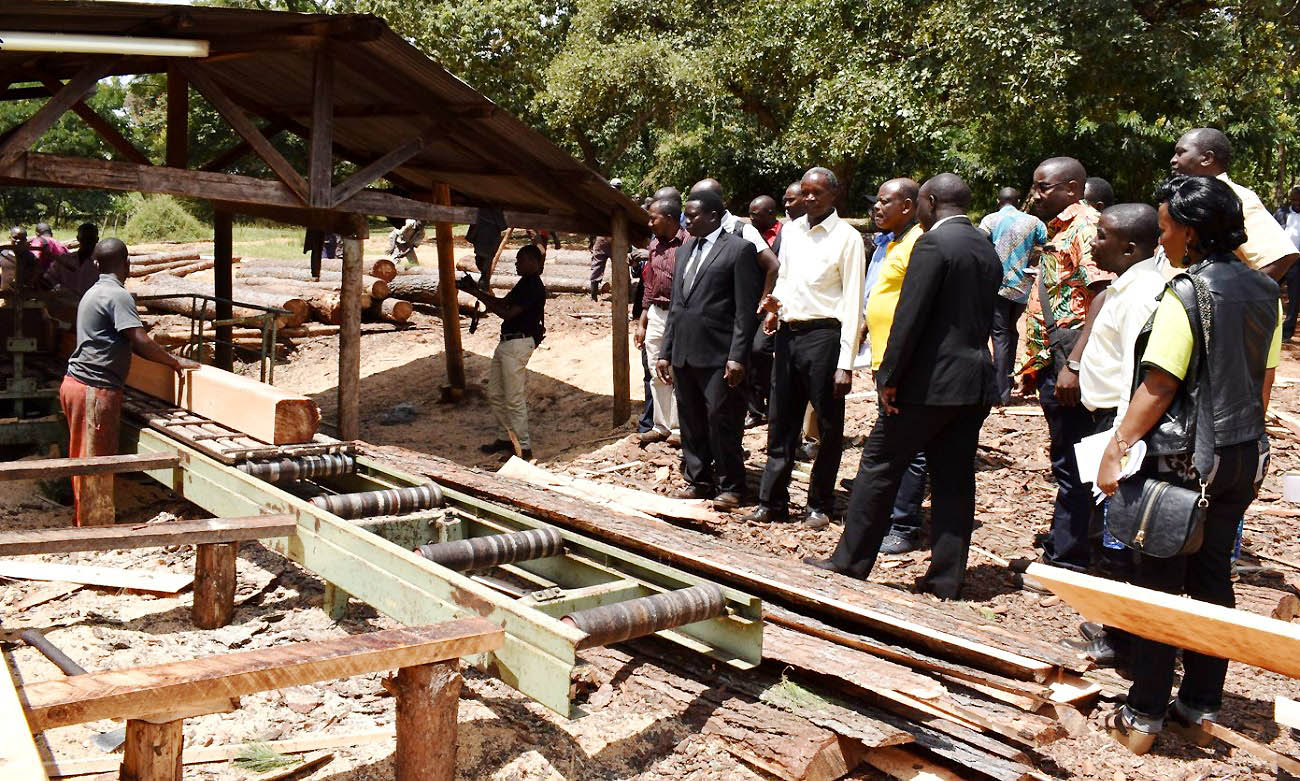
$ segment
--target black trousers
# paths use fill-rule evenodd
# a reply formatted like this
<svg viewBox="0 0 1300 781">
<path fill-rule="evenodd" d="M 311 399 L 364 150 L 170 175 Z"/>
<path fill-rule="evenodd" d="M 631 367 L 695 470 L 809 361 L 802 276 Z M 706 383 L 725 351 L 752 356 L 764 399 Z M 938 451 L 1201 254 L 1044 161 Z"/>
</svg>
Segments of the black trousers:
<svg viewBox="0 0 1300 781">
<path fill-rule="evenodd" d="M 674 393 L 677 401 L 682 447 L 683 476 L 692 485 L 745 495 L 746 481 L 742 444 L 745 403 L 743 389 L 729 387 L 724 379 L 724 367 L 700 367 L 674 366 Z"/>
<path fill-rule="evenodd" d="M 768 457 L 760 485 L 759 498 L 760 505 L 779 510 L 787 509 L 789 502 L 789 486 L 796 451 L 801 442 L 802 424 L 807 405 L 811 403 L 817 419 L 820 435 L 817 456 L 813 463 L 808 492 L 808 508 L 832 516 L 834 508 L 834 487 L 842 455 L 845 401 L 834 394 L 834 376 L 838 362 L 840 329 L 837 325 L 797 331 L 784 323 L 777 332 L 769 408 Z"/>
<path fill-rule="evenodd" d="M 654 427 L 653 420 L 653 399 L 651 391 L 652 372 L 646 351 L 643 347 L 641 351 L 641 361 L 643 366 L 644 402 L 643 413 L 638 422 L 638 432 L 644 433 L 649 431 Z"/>
<path fill-rule="evenodd" d="M 1091 545 L 1089 537 L 1094 506 L 1090 485 L 1081 481 L 1073 445 L 1096 430 L 1095 416 L 1081 403 L 1066 408 L 1057 401 L 1055 395 L 1055 375 L 1050 368 L 1039 384 L 1039 398 L 1049 430 L 1050 441 L 1049 448 L 1053 475 L 1058 487 L 1049 538 L 1044 551 L 1046 562 L 1080 572 L 1087 570 L 1091 563 Z"/>
<path fill-rule="evenodd" d="M 1283 328 L 1284 337 L 1289 338 L 1294 334 L 1298 315 L 1300 315 L 1300 264 L 1295 264 L 1282 279 L 1287 291 L 1287 303 Z"/>
<path fill-rule="evenodd" d="M 1138 554 L 1132 582 L 1137 585 L 1169 593 L 1181 593 L 1198 600 L 1228 607 L 1236 606 L 1231 578 L 1231 560 L 1240 519 L 1257 493 L 1254 483 L 1260 455 L 1258 443 L 1252 442 L 1217 449 L 1215 468 L 1207 490 L 1210 499 L 1201 549 L 1194 554 L 1163 559 Z M 1131 671 L 1134 679 L 1126 701 L 1130 708 L 1145 716 L 1158 717 L 1165 713 L 1173 683 L 1176 649 L 1171 646 L 1134 636 Z M 1203 712 L 1220 710 L 1228 660 L 1184 650 L 1182 662 L 1184 671 L 1178 697 L 1188 708 Z M 1157 474 L 1161 478 L 1179 482 L 1173 475 Z"/>
<path fill-rule="evenodd" d="M 766 421 L 769 415 L 769 400 L 774 358 L 775 335 L 765 334 L 761 328 L 756 331 L 746 375 L 747 401 L 749 414 Z"/>
<path fill-rule="evenodd" d="M 995 299 L 991 337 L 993 345 L 993 356 L 996 372 L 996 383 L 1002 406 L 1009 404 L 1012 385 L 1011 375 L 1014 371 L 1019 343 L 1019 335 L 1017 329 L 1019 319 L 1026 309 L 1026 304 L 1012 301 L 999 295 Z"/>
<path fill-rule="evenodd" d="M 973 525 L 975 502 L 975 457 L 980 429 L 990 409 L 986 405 L 945 407 L 903 404 L 898 414 L 879 416 L 865 443 L 845 522 L 844 531 L 832 559 L 836 566 L 856 576 L 866 577 L 874 566 L 883 539 L 891 527 L 891 511 L 903 473 L 918 451 L 925 453 L 930 471 L 932 506 L 930 532 L 931 559 L 929 569 L 920 584 L 922 589 L 946 599 L 958 598 L 963 583 Z"/>
</svg>

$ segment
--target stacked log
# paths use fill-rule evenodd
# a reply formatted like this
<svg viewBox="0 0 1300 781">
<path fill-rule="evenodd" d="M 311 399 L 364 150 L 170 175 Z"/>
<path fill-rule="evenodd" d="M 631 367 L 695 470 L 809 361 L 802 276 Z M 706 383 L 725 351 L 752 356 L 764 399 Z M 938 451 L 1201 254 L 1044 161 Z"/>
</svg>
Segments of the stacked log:
<svg viewBox="0 0 1300 781">
<path fill-rule="evenodd" d="M 377 278 L 387 282 L 391 281 L 399 273 L 396 266 L 389 258 L 363 259 L 363 273 Z M 265 266 L 287 268 L 298 270 L 309 269 L 306 261 L 298 261 L 270 258 L 247 258 L 243 261 L 251 267 L 260 267 Z M 342 273 L 342 260 L 336 259 L 322 259 L 320 269 L 324 271 Z"/>
<path fill-rule="evenodd" d="M 297 282 L 304 281 L 317 281 L 333 283 L 337 288 L 342 283 L 342 271 L 322 271 L 319 276 L 313 276 L 309 268 L 292 265 L 250 264 L 244 271 L 245 276 L 250 277 L 257 276 Z M 380 278 L 368 275 L 362 275 L 362 289 L 374 298 L 386 298 L 390 294 L 389 283 Z"/>
<path fill-rule="evenodd" d="M 342 298 L 337 284 L 327 282 L 295 281 L 272 277 L 241 277 L 238 284 L 269 292 L 279 294 L 293 294 L 307 302 L 315 319 L 322 323 L 336 325 L 340 324 Z M 372 306 L 373 297 L 363 289 L 361 293 L 361 306 L 363 310 Z"/>
<path fill-rule="evenodd" d="M 132 281 L 131 292 L 137 296 L 168 295 L 177 296 L 143 302 L 149 310 L 196 316 L 205 320 L 216 320 L 215 305 L 210 301 L 202 300 L 196 301 L 184 295 L 192 293 L 211 295 L 212 289 L 211 285 L 190 280 L 167 273 L 159 273 Z M 309 318 L 311 309 L 308 303 L 296 294 L 268 292 L 248 286 L 236 285 L 233 290 L 233 299 L 245 303 L 288 310 L 291 314 L 278 318 L 282 326 L 299 326 Z M 256 318 L 266 315 L 263 311 L 234 306 L 232 316 L 238 318 Z"/>
</svg>

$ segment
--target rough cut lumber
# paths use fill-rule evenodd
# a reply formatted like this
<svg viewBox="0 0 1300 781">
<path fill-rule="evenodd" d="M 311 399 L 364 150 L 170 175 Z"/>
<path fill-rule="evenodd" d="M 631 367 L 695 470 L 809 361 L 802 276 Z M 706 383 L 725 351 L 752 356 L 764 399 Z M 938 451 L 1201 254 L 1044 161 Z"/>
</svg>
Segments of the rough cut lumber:
<svg viewBox="0 0 1300 781">
<path fill-rule="evenodd" d="M 373 260 L 367 260 L 363 262 L 363 274 L 389 282 L 398 275 L 397 266 L 388 258 L 381 257 Z M 264 266 L 286 267 L 301 270 L 302 266 L 289 260 L 270 258 L 245 258 L 242 262 L 246 264 L 245 273 L 258 273 L 259 267 Z M 341 259 L 321 258 L 321 271 L 341 272 L 343 267 Z"/>
<path fill-rule="evenodd" d="M 196 255 L 192 258 L 145 265 L 132 265 L 128 277 L 143 277 L 166 270 L 181 276 L 180 269 L 205 263 L 207 268 L 213 268 L 213 261 L 200 261 Z"/>
<path fill-rule="evenodd" d="M 956 659 L 1015 678 L 1045 682 L 1062 668 L 1083 672 L 1089 664 L 1050 644 L 1008 630 L 993 623 L 970 618 L 970 611 L 961 606 L 936 605 L 925 599 L 876 584 L 830 575 L 805 565 L 744 551 L 708 536 L 661 521 L 633 517 L 487 473 L 477 472 L 437 457 L 397 447 L 364 444 L 363 452 L 413 473 L 422 474 L 449 488 L 513 506 L 559 526 L 584 533 L 755 594 L 795 604 L 809 611 L 860 624 L 887 635 L 919 645 L 940 656 Z"/>
<path fill-rule="evenodd" d="M 501 648 L 505 631 L 485 619 L 476 617 L 422 627 L 410 627 L 144 667 L 107 671 L 30 684 L 21 689 L 29 720 L 34 731 L 107 718 L 129 718 L 193 703 L 232 698 L 263 691 L 460 658 Z"/>
<path fill-rule="evenodd" d="M 180 251 L 140 254 L 130 254 L 130 262 L 132 266 L 155 265 L 155 264 L 185 260 L 197 260 L 201 257 L 197 250 L 180 250 Z"/>
<path fill-rule="evenodd" d="M 197 545 L 192 610 L 192 615 L 195 625 L 202 629 L 214 629 L 228 625 L 234 613 L 234 597 L 236 586 L 236 558 L 238 542 L 214 542 Z"/>
<path fill-rule="evenodd" d="M 124 749 L 120 777 L 121 781 L 179 781 L 182 777 L 183 720 L 176 720 L 160 724 L 132 719 L 126 722 L 126 744 Z"/>
<path fill-rule="evenodd" d="M 900 747 L 886 747 L 867 751 L 864 757 L 866 763 L 890 776 L 901 781 L 963 781 L 962 776 L 921 756 L 918 752 Z"/>
<path fill-rule="evenodd" d="M 61 477 L 146 471 L 170 468 L 179 465 L 180 459 L 176 451 L 160 452 L 150 453 L 30 460 L 0 463 L 0 481 L 32 479 L 52 479 Z"/>
<path fill-rule="evenodd" d="M 0 774 L 8 781 L 18 781 L 28 779 L 48 779 L 18 696 L 10 669 L 3 655 L 0 655 L 0 724 L 5 725 L 5 735 L 0 741 Z"/>
<path fill-rule="evenodd" d="M 288 265 L 254 264 L 245 269 L 244 277 L 256 276 L 296 281 L 314 281 L 329 282 L 339 286 L 342 281 L 342 271 L 322 271 L 319 277 L 312 276 L 311 270 Z M 363 273 L 362 280 L 362 289 L 373 297 L 382 299 L 390 295 L 389 283 L 383 279 Z"/>
<path fill-rule="evenodd" d="M 69 582 L 102 587 L 127 589 L 165 594 L 179 593 L 193 582 L 193 575 L 134 569 L 129 570 L 101 567 L 14 560 L 0 561 L 0 577 L 16 579 Z"/>
<path fill-rule="evenodd" d="M 126 382 L 130 387 L 195 413 L 266 443 L 278 445 L 310 442 L 315 435 L 320 421 L 320 411 L 315 401 L 303 395 L 291 393 L 260 382 L 206 365 L 179 376 L 168 367 L 134 355 Z"/>
<path fill-rule="evenodd" d="M 1293 729 L 1300 729 L 1300 702 L 1284 696 L 1278 696 L 1275 701 L 1275 721 L 1280 725 Z"/>
<path fill-rule="evenodd" d="M 109 527 L 58 528 L 0 533 L 0 555 L 40 554 L 108 550 L 118 550 L 177 545 L 250 540 L 293 535 L 296 528 L 295 517 L 287 515 L 265 515 L 226 519 L 180 520 L 136 527 L 121 524 Z"/>
<path fill-rule="evenodd" d="M 1215 722 L 1202 722 L 1203 731 L 1274 766 L 1278 770 L 1284 771 L 1292 776 L 1300 776 L 1300 761 L 1279 752 Z"/>
<path fill-rule="evenodd" d="M 944 687 L 929 677 L 915 673 L 904 667 L 860 651 L 775 625 L 765 624 L 763 641 L 764 657 L 817 673 L 830 673 L 858 686 L 874 690 L 888 689 L 922 699 L 942 698 L 947 693 Z"/>
<path fill-rule="evenodd" d="M 375 320 L 381 320 L 398 324 L 403 324 L 408 321 L 412 313 L 412 303 L 399 299 L 389 298 L 375 302 L 369 307 L 368 316 Z"/>
<path fill-rule="evenodd" d="M 707 508 L 702 500 L 675 499 L 650 492 L 623 487 L 552 472 L 513 455 L 498 471 L 499 475 L 523 481 L 542 488 L 557 490 L 565 494 L 612 504 L 615 509 L 628 514 L 648 514 L 662 517 L 707 522 L 717 522 L 718 515 Z"/>
<path fill-rule="evenodd" d="M 215 260 L 209 259 L 174 267 L 168 272 L 174 275 L 183 277 L 193 273 L 214 268 L 215 264 Z"/>
<path fill-rule="evenodd" d="M 1252 665 L 1295 678 L 1300 677 L 1300 626 L 1268 617 L 1140 587 L 1035 563 L 1028 567 L 1026 574 L 1036 578 L 1089 620 L 1121 628 L 1148 639 L 1191 650 Z"/>
<path fill-rule="evenodd" d="M 137 297 L 163 295 L 174 297 L 142 302 L 149 309 L 196 316 L 206 320 L 214 319 L 218 316 L 215 305 L 210 301 L 190 299 L 186 296 L 193 293 L 212 295 L 211 285 L 168 273 L 160 273 L 132 281 L 130 291 Z M 310 313 L 309 305 L 299 297 L 274 294 L 244 286 L 235 286 L 233 293 L 234 298 L 241 303 L 287 310 L 290 314 L 280 316 L 283 325 L 299 325 L 307 320 Z M 267 312 L 243 307 L 234 307 L 232 316 L 240 318 L 254 318 L 266 316 Z"/>
</svg>

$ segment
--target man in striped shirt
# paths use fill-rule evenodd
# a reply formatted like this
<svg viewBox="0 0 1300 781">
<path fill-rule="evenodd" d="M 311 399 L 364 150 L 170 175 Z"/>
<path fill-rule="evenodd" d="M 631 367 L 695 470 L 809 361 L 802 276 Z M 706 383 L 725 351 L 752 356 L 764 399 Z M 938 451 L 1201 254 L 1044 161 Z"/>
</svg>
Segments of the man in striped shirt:
<svg viewBox="0 0 1300 781">
<path fill-rule="evenodd" d="M 1003 282 L 995 302 L 992 336 L 997 387 L 1001 405 L 1009 404 L 1019 338 L 1017 325 L 1026 308 L 1031 286 L 1036 278 L 1030 269 L 1037 261 L 1037 250 L 1048 242 L 1046 227 L 1040 219 L 1017 208 L 1022 196 L 1014 187 L 1004 187 L 998 193 L 999 209 L 985 216 L 979 226 L 992 240 L 1003 267 Z"/>
</svg>

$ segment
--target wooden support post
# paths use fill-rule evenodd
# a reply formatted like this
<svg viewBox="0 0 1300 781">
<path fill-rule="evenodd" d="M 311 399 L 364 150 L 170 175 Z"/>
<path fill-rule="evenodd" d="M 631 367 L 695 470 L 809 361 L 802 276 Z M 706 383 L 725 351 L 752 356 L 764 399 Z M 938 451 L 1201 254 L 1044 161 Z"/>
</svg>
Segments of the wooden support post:
<svg viewBox="0 0 1300 781">
<path fill-rule="evenodd" d="M 197 545 L 192 615 L 195 625 L 203 629 L 212 629 L 227 626 L 233 617 L 238 542 L 223 543 L 206 543 Z"/>
<path fill-rule="evenodd" d="M 331 582 L 325 581 L 322 604 L 322 608 L 332 620 L 339 621 L 346 617 L 350 594 Z"/>
<path fill-rule="evenodd" d="M 120 770 L 120 781 L 182 781 L 183 719 L 157 724 L 144 720 L 128 719 L 126 729 L 126 742 Z"/>
<path fill-rule="evenodd" d="M 188 168 L 188 125 L 189 101 L 188 82 L 174 64 L 169 63 L 167 70 L 166 160 L 167 167 L 182 169 Z"/>
<path fill-rule="evenodd" d="M 80 482 L 79 504 L 81 509 L 80 526 L 112 526 L 115 522 L 115 480 L 113 474 L 99 474 L 74 477 L 73 479 Z"/>
<path fill-rule="evenodd" d="M 233 315 L 232 299 L 233 294 L 233 221 L 231 212 L 218 210 L 214 212 L 213 220 L 214 232 L 214 294 L 219 300 L 215 306 L 215 316 L 218 321 L 229 321 Z M 233 325 L 216 325 L 214 359 L 216 367 L 228 371 L 233 371 Z"/>
<path fill-rule="evenodd" d="M 613 410 L 612 421 L 615 428 L 622 425 L 631 417 L 630 384 L 630 366 L 628 336 L 628 325 L 630 274 L 628 264 L 629 242 L 626 216 L 620 211 L 616 211 L 612 218 L 611 277 L 613 300 L 612 310 L 613 386 Z"/>
<path fill-rule="evenodd" d="M 435 231 L 438 258 L 439 302 L 444 334 L 444 350 L 447 379 L 452 399 L 458 399 L 466 386 L 466 378 L 459 323 L 458 292 L 455 287 L 456 274 L 452 225 L 448 222 L 436 222 Z M 435 184 L 435 200 L 439 205 L 451 206 L 450 187 L 445 184 Z"/>
<path fill-rule="evenodd" d="M 458 705 L 461 681 L 455 661 L 402 668 L 398 671 L 393 688 L 396 696 L 396 732 L 395 777 L 397 781 L 451 781 L 455 778 Z"/>
<path fill-rule="evenodd" d="M 338 400 L 338 437 L 344 440 L 360 439 L 359 402 L 360 362 L 360 298 L 364 243 L 369 233 L 364 217 L 356 216 L 348 236 L 343 239 L 343 258 L 341 282 Z"/>
<path fill-rule="evenodd" d="M 313 82 L 312 119 L 309 154 L 309 168 L 310 206 L 327 209 L 332 204 L 333 94 L 334 71 L 333 60 L 337 53 L 328 46 L 322 46 L 317 49 L 314 62 Z"/>
</svg>

